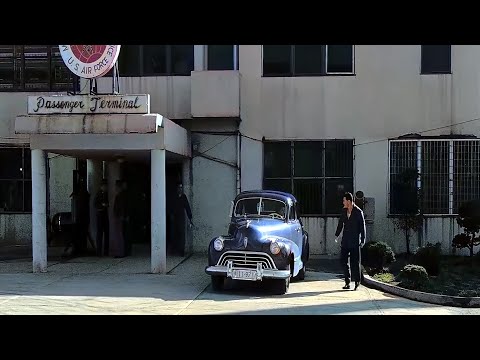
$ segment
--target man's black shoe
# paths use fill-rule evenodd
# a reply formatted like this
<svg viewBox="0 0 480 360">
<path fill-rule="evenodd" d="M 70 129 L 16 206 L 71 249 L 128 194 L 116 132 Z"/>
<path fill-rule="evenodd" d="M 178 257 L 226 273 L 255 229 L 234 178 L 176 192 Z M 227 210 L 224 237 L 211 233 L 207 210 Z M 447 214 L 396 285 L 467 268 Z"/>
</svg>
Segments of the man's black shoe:
<svg viewBox="0 0 480 360">
<path fill-rule="evenodd" d="M 357 290 L 358 286 L 359 286 L 360 282 L 355 282 L 355 285 L 354 290 Z"/>
<path fill-rule="evenodd" d="M 350 289 L 350 284 L 345 284 L 345 286 L 341 289 L 346 289 L 344 290 L 349 289 Z"/>
</svg>

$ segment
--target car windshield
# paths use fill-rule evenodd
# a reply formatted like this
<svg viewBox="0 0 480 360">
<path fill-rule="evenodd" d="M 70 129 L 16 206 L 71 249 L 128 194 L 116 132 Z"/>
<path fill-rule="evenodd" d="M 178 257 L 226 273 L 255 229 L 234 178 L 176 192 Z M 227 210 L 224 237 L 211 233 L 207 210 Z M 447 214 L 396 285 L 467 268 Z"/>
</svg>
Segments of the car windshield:
<svg viewBox="0 0 480 360">
<path fill-rule="evenodd" d="M 248 198 L 242 199 L 238 201 L 235 207 L 234 214 L 235 217 L 246 217 L 253 216 L 268 217 L 285 220 L 286 211 L 286 204 L 282 201 L 273 199 L 258 197 Z"/>
</svg>

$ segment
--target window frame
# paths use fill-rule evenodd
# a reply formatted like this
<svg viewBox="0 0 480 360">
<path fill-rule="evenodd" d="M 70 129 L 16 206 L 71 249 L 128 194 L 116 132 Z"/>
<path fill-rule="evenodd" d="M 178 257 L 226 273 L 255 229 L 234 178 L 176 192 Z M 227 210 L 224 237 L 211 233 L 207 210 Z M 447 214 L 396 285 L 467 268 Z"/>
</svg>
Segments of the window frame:
<svg viewBox="0 0 480 360">
<path fill-rule="evenodd" d="M 208 71 L 238 71 L 239 69 L 239 45 L 227 45 L 223 44 L 226 46 L 232 46 L 232 55 L 231 53 L 232 59 L 232 68 L 230 69 L 219 70 L 215 69 L 210 69 L 210 46 L 213 46 L 211 45 L 205 45 L 204 49 L 205 53 L 204 57 L 205 61 L 205 70 Z"/>
<path fill-rule="evenodd" d="M 328 69 L 328 53 L 329 45 L 325 45 L 325 71 L 326 75 L 337 76 L 342 76 L 355 75 L 355 45 L 352 45 L 352 71 L 350 72 L 329 72 Z"/>
<path fill-rule="evenodd" d="M 328 49 L 329 45 L 320 45 L 321 56 L 320 73 L 296 73 L 295 68 L 295 45 L 287 45 L 291 47 L 290 52 L 290 70 L 288 74 L 265 74 L 264 67 L 264 45 L 262 45 L 261 61 L 262 71 L 262 78 L 294 77 L 313 77 L 336 76 L 356 76 L 356 46 L 352 45 L 352 72 L 328 72 Z"/>
<path fill-rule="evenodd" d="M 445 75 L 452 74 L 452 45 L 443 45 L 445 46 L 449 46 L 450 54 L 449 65 L 449 70 L 447 71 L 424 71 L 424 65 L 423 67 L 424 61 L 424 55 L 425 45 L 420 45 L 420 75 Z"/>
<path fill-rule="evenodd" d="M 25 184 L 28 183 L 32 186 L 32 175 L 30 170 L 30 176 L 28 177 L 25 176 L 25 171 L 22 171 L 22 178 L 14 178 L 8 179 L 4 178 L 0 178 L 0 182 L 22 182 L 22 210 L 16 210 L 12 211 L 10 210 L 6 211 L 0 210 L 0 215 L 19 214 L 31 214 L 33 210 L 25 210 Z M 25 153 L 27 149 L 31 157 L 31 149 L 27 146 L 1 146 L 0 151 L 8 149 L 12 149 L 21 150 L 22 154 L 22 169 L 25 169 L 26 157 Z M 33 197 L 33 188 L 32 193 L 31 197 Z M 31 163 L 31 158 L 29 162 Z M 32 201 L 32 199 L 29 200 Z"/>
<path fill-rule="evenodd" d="M 137 72 L 132 72 L 124 76 L 119 70 L 119 77 L 162 77 L 177 76 L 190 77 L 192 71 L 194 71 L 195 66 L 194 64 L 195 60 L 195 56 L 194 45 L 187 45 L 191 46 L 192 56 L 192 68 L 189 74 L 174 73 L 173 68 L 172 56 L 173 52 L 173 47 L 178 45 L 156 45 L 159 46 L 165 46 L 165 55 L 166 73 L 161 73 L 155 74 L 153 73 L 145 74 L 144 59 L 144 46 L 156 46 L 154 45 L 121 45 L 124 46 L 133 46 L 137 48 L 139 60 L 139 67 Z M 109 71 L 106 76 L 112 77 L 112 71 Z"/>
<path fill-rule="evenodd" d="M 35 84 L 26 82 L 26 58 L 29 59 L 25 55 L 25 45 L 4 45 L 4 46 L 13 48 L 12 60 L 13 80 L 12 87 L 0 87 L 0 93 L 5 92 L 7 93 L 12 92 L 73 92 L 80 90 L 80 83 L 77 76 L 72 73 L 65 65 L 59 51 L 57 56 L 54 57 L 52 49 L 59 45 L 35 45 L 39 47 L 46 47 L 46 56 L 39 58 L 47 60 L 48 72 L 48 78 L 46 82 L 48 84 L 46 88 L 36 87 L 34 86 L 27 89 L 26 84 Z M 72 77 L 67 81 L 58 83 L 54 81 L 54 70 L 52 67 L 55 62 L 59 62 L 64 69 Z M 3 59 L 9 58 L 8 56 L 4 56 Z M 36 59 L 33 55 L 30 59 Z"/>
<path fill-rule="evenodd" d="M 459 174 L 464 174 L 455 169 L 455 161 L 459 159 L 459 155 L 455 151 L 455 143 L 471 143 L 476 142 L 480 148 L 480 139 L 464 138 L 454 138 L 439 137 L 423 139 L 419 138 L 413 139 L 390 139 L 388 143 L 388 170 L 387 193 L 387 205 L 388 209 L 387 214 L 390 217 L 396 217 L 404 215 L 392 212 L 391 194 L 392 188 L 392 143 L 416 143 L 416 168 L 419 172 L 420 176 L 417 181 L 417 187 L 422 195 L 422 184 L 425 178 L 422 175 L 422 168 L 424 163 L 422 150 L 425 143 L 442 142 L 448 143 L 448 174 L 442 174 L 448 177 L 448 201 L 448 213 L 441 212 L 437 213 L 424 213 L 424 198 L 420 199 L 420 214 L 426 217 L 454 217 L 458 216 L 458 209 L 460 205 L 456 199 L 458 190 L 458 185 L 455 180 Z M 480 170 L 477 174 L 480 175 Z"/>
<path fill-rule="evenodd" d="M 266 180 L 289 180 L 292 192 L 295 192 L 295 180 L 320 180 L 322 185 L 322 203 L 321 205 L 322 213 L 305 213 L 302 211 L 299 215 L 297 212 L 297 218 L 304 217 L 339 217 L 341 214 L 341 208 L 338 213 L 328 213 L 326 203 L 326 186 L 327 180 L 334 179 L 343 179 L 351 181 L 353 189 L 355 185 L 355 171 L 354 164 L 355 158 L 354 154 L 355 150 L 355 143 L 354 139 L 345 139 L 299 140 L 280 140 L 266 139 L 263 141 L 262 160 L 262 188 L 265 189 L 265 184 Z M 295 143 L 300 143 L 303 142 L 322 142 L 322 176 L 295 176 Z M 268 143 L 281 143 L 279 142 L 289 143 L 291 163 L 290 176 L 288 177 L 265 177 L 265 144 Z M 331 142 L 338 142 L 349 143 L 352 147 L 352 153 L 351 176 L 326 176 L 326 144 Z M 303 205 L 300 199 L 296 198 L 300 203 L 300 209 Z M 294 210 L 298 212 L 298 208 Z"/>
</svg>

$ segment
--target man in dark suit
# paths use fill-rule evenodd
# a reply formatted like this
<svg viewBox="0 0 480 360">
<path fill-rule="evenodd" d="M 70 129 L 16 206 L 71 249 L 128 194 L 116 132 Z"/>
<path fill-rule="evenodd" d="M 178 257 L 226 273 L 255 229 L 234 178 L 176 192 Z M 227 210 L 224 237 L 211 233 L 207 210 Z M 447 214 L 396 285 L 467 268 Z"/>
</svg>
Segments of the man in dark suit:
<svg viewBox="0 0 480 360">
<path fill-rule="evenodd" d="M 344 289 L 350 289 L 350 280 L 352 279 L 355 283 L 355 291 L 358 287 L 361 280 L 361 272 L 360 247 L 363 247 L 365 243 L 365 222 L 363 212 L 353 201 L 353 195 L 348 192 L 344 194 L 343 201 L 343 206 L 344 206 L 337 228 L 335 235 L 336 237 L 335 241 L 336 243 L 343 228 L 343 234 L 341 244 L 341 263 L 344 270 L 345 284 Z M 349 256 L 350 257 L 351 277 L 348 261 Z"/>
<path fill-rule="evenodd" d="M 170 249 L 169 249 L 174 255 L 184 256 L 185 246 L 185 212 L 189 220 L 189 226 L 192 227 L 193 226 L 192 219 L 192 214 L 190 206 L 187 198 L 183 191 L 183 185 L 178 183 L 177 188 L 177 193 L 173 200 L 172 211 L 170 215 L 171 227 L 171 237 L 169 245 Z"/>
</svg>

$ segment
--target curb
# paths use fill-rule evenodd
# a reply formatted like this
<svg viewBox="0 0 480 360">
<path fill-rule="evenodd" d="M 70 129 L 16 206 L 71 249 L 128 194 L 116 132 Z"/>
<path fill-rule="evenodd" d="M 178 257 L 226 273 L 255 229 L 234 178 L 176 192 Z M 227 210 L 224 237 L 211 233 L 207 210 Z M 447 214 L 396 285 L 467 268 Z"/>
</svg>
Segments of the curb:
<svg viewBox="0 0 480 360">
<path fill-rule="evenodd" d="M 379 281 L 372 278 L 369 275 L 363 274 L 363 282 L 366 286 L 412 300 L 439 305 L 469 308 L 480 308 L 480 297 L 468 297 L 452 296 L 428 293 L 406 289 Z"/>
</svg>

